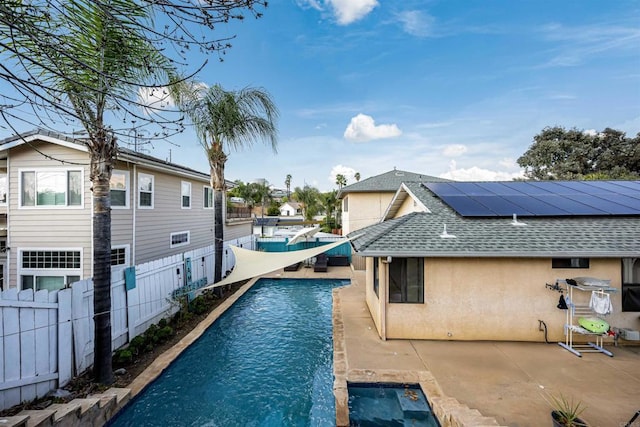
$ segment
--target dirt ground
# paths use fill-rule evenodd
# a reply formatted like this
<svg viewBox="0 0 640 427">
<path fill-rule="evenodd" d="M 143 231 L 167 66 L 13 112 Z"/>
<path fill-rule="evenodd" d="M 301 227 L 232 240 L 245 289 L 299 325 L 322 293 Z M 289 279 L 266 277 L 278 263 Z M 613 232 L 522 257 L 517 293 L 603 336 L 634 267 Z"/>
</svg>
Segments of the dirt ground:
<svg viewBox="0 0 640 427">
<path fill-rule="evenodd" d="M 69 392 L 69 396 L 61 397 L 47 397 L 19 405 L 0 412 L 0 417 L 15 415 L 25 409 L 43 409 L 53 403 L 63 403 L 78 398 L 83 398 L 89 395 L 103 391 L 110 387 L 125 388 L 159 356 L 178 342 L 208 316 L 210 312 L 238 290 L 245 282 L 240 282 L 225 289 L 221 298 L 216 299 L 207 307 L 207 311 L 198 315 L 194 315 L 188 319 L 183 321 L 178 325 L 174 325 L 174 335 L 163 343 L 155 347 L 150 351 L 137 356 L 131 363 L 125 366 L 113 366 L 116 373 L 119 368 L 124 368 L 125 373 L 113 375 L 115 380 L 113 384 L 106 386 L 93 382 L 92 372 L 88 372 L 71 380 L 63 389 Z"/>
</svg>

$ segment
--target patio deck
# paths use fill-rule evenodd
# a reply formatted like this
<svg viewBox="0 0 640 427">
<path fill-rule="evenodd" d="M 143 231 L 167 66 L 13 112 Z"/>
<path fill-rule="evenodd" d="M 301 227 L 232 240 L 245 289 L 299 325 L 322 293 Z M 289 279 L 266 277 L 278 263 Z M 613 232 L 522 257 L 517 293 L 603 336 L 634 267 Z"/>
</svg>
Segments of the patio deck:
<svg viewBox="0 0 640 427">
<path fill-rule="evenodd" d="M 334 342 L 334 350 L 344 354 L 344 365 L 334 358 L 337 379 L 344 372 L 347 381 L 382 380 L 390 382 L 416 378 L 446 402 L 454 399 L 464 406 L 477 410 L 485 417 L 492 417 L 500 425 L 516 427 L 551 425 L 550 408 L 544 396 L 558 393 L 581 400 L 587 408 L 581 416 L 592 426 L 624 426 L 640 407 L 640 346 L 607 346 L 614 354 L 614 358 L 598 353 L 585 353 L 581 359 L 556 344 L 517 342 L 479 342 L 396 340 L 383 341 L 379 339 L 364 300 L 365 272 L 348 270 L 353 285 L 335 291 L 334 314 L 341 320 L 343 343 Z M 345 277 L 346 271 L 335 267 L 322 274 L 328 277 Z M 477 416 L 477 422 L 482 424 L 491 421 Z M 640 426 L 638 419 L 633 426 Z M 472 421 L 468 425 L 479 425 Z"/>
</svg>

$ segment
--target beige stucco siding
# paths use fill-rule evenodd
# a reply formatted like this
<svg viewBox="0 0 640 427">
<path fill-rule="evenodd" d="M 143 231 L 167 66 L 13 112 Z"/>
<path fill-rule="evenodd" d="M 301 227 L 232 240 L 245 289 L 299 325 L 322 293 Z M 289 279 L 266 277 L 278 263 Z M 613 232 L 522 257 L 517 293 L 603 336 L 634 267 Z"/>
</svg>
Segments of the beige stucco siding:
<svg viewBox="0 0 640 427">
<path fill-rule="evenodd" d="M 8 212 L 10 231 L 7 244 L 11 249 L 11 263 L 8 267 L 8 283 L 11 287 L 16 284 L 20 249 L 57 249 L 76 248 L 82 250 L 82 277 L 91 277 L 92 225 L 91 219 L 92 205 L 89 176 L 88 159 L 86 152 L 52 144 L 32 142 L 33 143 L 12 149 L 7 159 L 10 166 L 8 181 L 8 193 L 9 197 Z M 82 170 L 83 180 L 82 207 L 20 207 L 20 171 L 43 170 Z M 33 147 L 37 148 L 40 152 L 35 151 Z"/>
<path fill-rule="evenodd" d="M 213 209 L 203 209 L 203 200 L 202 185 L 207 182 L 178 177 L 155 171 L 137 167 L 135 176 L 134 197 L 134 203 L 136 207 L 135 220 L 136 233 L 135 254 L 135 263 L 142 263 L 212 244 L 213 234 Z M 137 180 L 139 172 L 154 176 L 153 209 L 138 209 Z M 185 209 L 181 208 L 181 181 L 191 182 L 191 209 Z M 189 231 L 190 241 L 189 245 L 170 248 L 170 234 Z"/>
<path fill-rule="evenodd" d="M 405 199 L 395 214 L 394 219 L 414 212 L 423 212 L 425 211 L 424 207 L 419 204 L 413 197 L 406 197 Z"/>
<path fill-rule="evenodd" d="M 393 197 L 395 193 L 351 193 L 347 194 L 346 199 L 348 199 L 348 211 L 342 213 L 342 219 L 343 235 L 346 235 L 354 231 L 379 222 Z"/>
<path fill-rule="evenodd" d="M 620 259 L 591 259 L 590 269 L 551 269 L 551 259 L 465 258 L 425 258 L 425 289 L 424 304 L 386 304 L 386 337 L 409 339 L 543 341 L 545 335 L 539 329 L 539 320 L 544 321 L 548 328 L 548 340 L 553 341 L 562 340 L 566 312 L 557 308 L 560 293 L 545 288 L 545 283 L 554 283 L 556 279 L 586 276 L 610 279 L 612 285 L 620 290 Z M 620 291 L 612 295 L 614 313 L 606 318 L 612 326 L 639 328 L 637 313 L 622 313 Z M 371 277 L 367 276 L 367 302 L 370 308 L 383 305 L 381 301 L 375 301 L 372 290 Z M 575 291 L 574 301 L 588 304 L 590 293 Z M 381 271 L 381 286 L 387 286 L 386 277 Z M 372 316 L 379 317 L 380 309 L 372 309 Z M 383 323 L 383 319 L 377 317 L 376 324 Z"/>
</svg>

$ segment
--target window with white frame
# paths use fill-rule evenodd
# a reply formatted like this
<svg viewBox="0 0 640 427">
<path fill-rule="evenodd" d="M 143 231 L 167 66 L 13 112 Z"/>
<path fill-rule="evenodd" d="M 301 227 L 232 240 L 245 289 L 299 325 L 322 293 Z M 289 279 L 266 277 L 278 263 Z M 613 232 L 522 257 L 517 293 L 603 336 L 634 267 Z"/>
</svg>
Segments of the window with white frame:
<svg viewBox="0 0 640 427">
<path fill-rule="evenodd" d="M 0 172 L 0 205 L 6 205 L 7 201 L 7 173 L 5 172 Z"/>
<path fill-rule="evenodd" d="M 55 170 L 38 170 L 20 171 L 20 206 L 25 207 L 82 206 L 82 170 L 57 169 Z"/>
<path fill-rule="evenodd" d="M 184 209 L 190 209 L 191 207 L 191 183 L 183 181 L 182 180 L 181 187 L 181 207 Z"/>
<path fill-rule="evenodd" d="M 48 290 L 54 290 L 61 289 L 81 279 L 82 269 L 81 251 L 72 249 L 40 250 L 26 250 L 20 250 L 18 274 L 20 279 L 21 289 Z"/>
<path fill-rule="evenodd" d="M 129 246 L 127 245 L 122 246 L 112 247 L 111 252 L 110 263 L 112 267 L 121 266 L 129 266 Z"/>
<path fill-rule="evenodd" d="M 112 208 L 129 208 L 129 171 L 113 170 L 110 182 L 110 195 Z"/>
<path fill-rule="evenodd" d="M 209 209 L 213 208 L 213 191 L 212 187 L 208 186 L 204 186 L 203 189 L 203 206 L 205 209 Z"/>
<path fill-rule="evenodd" d="M 342 209 L 344 213 L 348 212 L 348 196 L 346 196 L 343 200 Z"/>
<path fill-rule="evenodd" d="M 153 208 L 154 204 L 154 176 L 149 174 L 139 173 L 138 176 L 138 208 Z"/>
<path fill-rule="evenodd" d="M 183 231 L 185 232 L 181 232 L 171 233 L 170 238 L 170 247 L 172 248 L 189 245 L 190 241 L 190 232 L 188 231 Z"/>
</svg>

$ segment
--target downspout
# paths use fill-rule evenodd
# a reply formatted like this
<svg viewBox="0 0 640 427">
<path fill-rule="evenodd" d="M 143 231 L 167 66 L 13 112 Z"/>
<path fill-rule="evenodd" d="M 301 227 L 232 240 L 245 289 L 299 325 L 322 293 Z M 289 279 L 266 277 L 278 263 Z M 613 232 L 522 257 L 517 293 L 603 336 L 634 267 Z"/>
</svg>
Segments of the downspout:
<svg viewBox="0 0 640 427">
<path fill-rule="evenodd" d="M 132 196 L 130 196 L 132 205 L 132 242 L 131 253 L 130 266 L 136 266 L 136 224 L 137 202 L 137 167 L 135 163 L 133 165 L 133 173 L 131 190 Z"/>
<path fill-rule="evenodd" d="M 7 197 L 6 210 L 6 221 L 7 237 L 5 254 L 6 256 L 4 278 L 4 282 L 0 291 L 8 290 L 10 286 L 11 268 L 10 269 L 11 263 L 11 229 L 10 224 L 11 200 L 9 188 L 10 188 L 10 175 L 11 171 L 10 164 L 10 156 L 7 152 L 7 167 L 6 190 Z M 16 281 L 15 279 L 16 288 L 21 288 L 17 274 L 18 269 L 16 269 Z M 18 194 L 16 209 L 18 208 L 20 197 L 19 192 L 16 193 Z M 20 180 L 20 175 L 18 172 L 18 183 Z M 15 187 L 20 188 L 20 184 Z"/>
<path fill-rule="evenodd" d="M 381 262 L 382 258 L 379 258 L 378 261 L 382 271 L 378 271 L 380 272 L 379 279 L 384 278 L 383 283 L 379 283 L 379 289 L 380 321 L 380 325 L 381 339 L 386 342 L 386 310 L 388 302 L 388 264 L 385 262 Z"/>
</svg>

